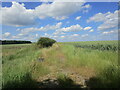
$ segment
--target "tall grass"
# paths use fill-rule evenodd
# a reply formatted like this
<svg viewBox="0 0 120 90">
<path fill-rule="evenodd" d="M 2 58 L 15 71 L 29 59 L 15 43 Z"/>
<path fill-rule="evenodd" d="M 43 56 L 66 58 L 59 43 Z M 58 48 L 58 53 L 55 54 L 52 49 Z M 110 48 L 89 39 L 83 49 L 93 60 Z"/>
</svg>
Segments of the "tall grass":
<svg viewBox="0 0 120 90">
<path fill-rule="evenodd" d="M 72 45 L 65 45 L 61 47 L 63 48 L 62 49 L 64 53 L 67 57 L 67 61 L 66 62 L 67 66 L 69 66 L 75 68 L 75 69 L 83 67 L 87 67 L 92 68 L 94 69 L 96 73 L 96 77 L 94 78 L 98 78 L 92 83 L 93 86 L 95 82 L 96 83 L 94 87 L 108 88 L 112 87 L 110 88 L 115 88 L 119 87 L 120 79 L 120 66 L 118 64 L 118 53 L 110 51 L 104 51 L 94 50 L 88 49 L 76 48 Z M 88 73 L 90 73 L 89 71 Z"/>
<path fill-rule="evenodd" d="M 41 50 L 37 49 L 36 49 L 34 45 L 30 45 L 26 46 L 28 47 L 17 49 L 13 47 L 18 47 L 16 45 L 11 48 L 8 49 L 8 47 L 6 50 L 6 47 L 3 47 L 3 55 L 6 55 L 4 56 L 3 57 L 3 66 L 2 64 L 3 68 L 3 86 L 7 84 L 8 82 L 13 81 L 18 81 L 20 82 L 22 77 L 28 73 L 30 73 L 33 77 L 35 79 L 34 77 L 35 75 L 38 76 L 47 74 L 48 70 L 48 69 L 41 64 L 38 63 L 37 60 L 39 56 L 39 55 L 41 52 Z M 39 69 L 37 64 L 39 64 L 40 68 Z M 14 52 L 12 55 L 11 53 L 12 52 Z M 11 52 L 9 50 L 10 49 L 11 49 Z M 38 72 L 40 73 L 37 73 Z"/>
<path fill-rule="evenodd" d="M 91 87 L 118 87 L 118 84 L 120 80 L 119 75 L 120 74 L 119 71 L 120 67 L 118 65 L 118 54 L 117 52 L 109 51 L 105 51 L 93 50 L 86 48 L 88 49 L 78 48 L 74 47 L 74 45 L 68 44 L 58 44 L 60 48 L 52 47 L 48 49 L 43 49 L 42 54 L 46 59 L 46 64 L 51 66 L 55 68 L 52 69 L 59 69 L 61 68 L 65 70 L 66 69 L 70 69 L 71 73 L 72 72 L 76 71 L 81 74 L 86 75 L 91 77 L 90 74 L 94 73 L 95 75 L 93 77 L 95 76 L 96 79 L 90 79 Z M 86 73 L 84 74 L 83 73 L 86 71 Z M 93 86 L 91 85 L 95 85 L 96 86 Z M 91 82 L 94 81 L 93 83 Z"/>
<path fill-rule="evenodd" d="M 89 84 L 87 85 L 93 88 L 120 88 L 119 84 L 120 82 L 120 66 L 115 65 L 117 66 L 111 65 L 109 66 L 108 66 L 102 70 L 100 71 L 99 72 L 96 76 L 97 77 L 94 77 L 90 78 L 90 79 L 87 84 Z"/>
<path fill-rule="evenodd" d="M 103 68 L 106 66 L 113 64 L 113 65 L 117 65 L 118 63 L 118 54 L 114 52 L 110 51 L 106 51 L 92 50 L 88 49 L 76 48 L 74 46 L 70 45 L 64 45 L 63 47 L 61 46 L 64 53 L 67 57 L 67 61 L 66 63 L 71 65 L 74 66 L 83 66 L 81 65 L 86 66 L 92 67 L 96 69 Z"/>
<path fill-rule="evenodd" d="M 28 81 L 33 81 L 39 79 L 39 77 L 41 77 L 51 73 L 58 73 L 70 71 L 71 72 L 76 72 L 80 74 L 81 75 L 91 78 L 89 82 L 87 83 L 92 87 L 117 87 L 120 80 L 120 75 L 119 77 L 120 72 L 120 68 L 118 65 L 118 52 L 110 51 L 106 51 L 94 50 L 87 48 L 78 48 L 76 47 L 72 44 L 57 43 L 52 46 L 53 47 L 47 48 L 40 48 L 42 49 L 37 48 L 34 44 L 25 46 L 27 45 L 21 47 L 20 45 L 10 46 L 3 46 L 3 65 L 3 87 L 11 82 L 17 81 L 19 83 L 17 84 L 22 84 L 21 82 L 22 78 L 29 74 L 31 75 Z M 63 76 L 58 77 L 58 78 L 62 86 L 68 87 L 69 86 L 68 84 L 72 83 L 73 85 L 73 82 L 68 80 L 69 79 Z M 44 62 L 39 62 L 38 59 L 42 57 L 43 59 L 44 57 Z M 67 83 L 63 81 L 68 81 L 68 83 Z M 64 86 L 64 82 L 66 85 Z M 94 86 L 94 82 L 96 85 Z"/>
</svg>

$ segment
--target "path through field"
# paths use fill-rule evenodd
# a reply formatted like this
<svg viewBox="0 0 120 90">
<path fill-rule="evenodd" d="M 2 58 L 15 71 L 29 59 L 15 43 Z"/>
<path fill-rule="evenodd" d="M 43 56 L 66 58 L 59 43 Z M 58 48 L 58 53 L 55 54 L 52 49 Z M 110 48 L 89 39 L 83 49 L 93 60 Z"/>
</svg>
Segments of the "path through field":
<svg viewBox="0 0 120 90">
<path fill-rule="evenodd" d="M 40 63 L 42 63 L 46 65 L 48 65 L 48 66 L 50 70 L 52 72 L 42 77 L 40 77 L 37 79 L 38 85 L 41 88 L 49 88 L 64 87 L 60 85 L 63 84 L 68 84 L 67 88 L 68 87 L 72 87 L 83 88 L 88 88 L 88 85 L 87 87 L 86 83 L 89 79 L 90 78 L 94 76 L 95 72 L 91 69 L 87 67 L 75 68 L 77 67 L 66 67 L 65 64 L 67 60 L 67 58 L 63 52 L 62 51 L 59 45 L 57 44 L 53 44 L 55 45 L 51 48 L 43 50 L 42 54 L 43 52 L 42 56 L 40 55 L 41 57 L 45 59 L 46 60 Z M 54 61 L 55 58 L 57 62 L 58 63 L 54 62 L 51 64 L 52 60 L 50 63 L 48 59 L 51 59 L 52 57 Z M 61 80 L 61 83 L 58 76 L 59 75 L 61 75 L 64 80 Z M 49 55 L 49 51 L 50 53 L 54 53 L 53 55 Z M 52 64 L 54 63 L 56 63 L 56 64 Z M 69 85 L 71 84 L 72 86 Z"/>
</svg>

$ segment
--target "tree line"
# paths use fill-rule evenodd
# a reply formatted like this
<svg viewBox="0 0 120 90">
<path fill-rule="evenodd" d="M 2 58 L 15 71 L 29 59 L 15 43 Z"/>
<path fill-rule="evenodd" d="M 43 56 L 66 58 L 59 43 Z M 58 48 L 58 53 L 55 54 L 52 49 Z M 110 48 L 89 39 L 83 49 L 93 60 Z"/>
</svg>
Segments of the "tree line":
<svg viewBox="0 0 120 90">
<path fill-rule="evenodd" d="M 29 44 L 33 42 L 30 41 L 25 41 L 13 40 L 0 40 L 0 44 Z"/>
</svg>

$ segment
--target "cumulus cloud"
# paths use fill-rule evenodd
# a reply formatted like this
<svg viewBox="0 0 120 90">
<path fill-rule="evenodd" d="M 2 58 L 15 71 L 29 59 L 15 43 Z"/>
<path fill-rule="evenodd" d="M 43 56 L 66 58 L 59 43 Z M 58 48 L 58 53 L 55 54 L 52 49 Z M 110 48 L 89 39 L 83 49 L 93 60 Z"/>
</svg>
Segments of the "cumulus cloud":
<svg viewBox="0 0 120 90">
<path fill-rule="evenodd" d="M 93 32 L 95 30 L 92 29 L 88 32 Z"/>
<path fill-rule="evenodd" d="M 56 19 L 59 20 L 60 19 L 61 20 L 66 18 L 70 15 L 78 11 L 82 10 L 84 3 L 85 2 L 54 2 L 50 4 L 49 3 L 47 4 L 43 4 L 35 8 L 36 13 L 35 11 L 36 15 L 38 15 L 39 18 L 51 17 Z"/>
<path fill-rule="evenodd" d="M 43 27 L 37 28 L 33 27 L 29 28 L 25 28 L 21 29 L 19 28 L 15 31 L 20 32 L 18 34 L 10 37 L 12 39 L 17 39 L 28 40 L 26 39 L 31 40 L 37 40 L 38 37 L 40 37 L 40 35 L 36 34 L 34 35 L 30 33 L 32 33 L 40 31 L 45 32 L 49 30 L 55 30 L 60 28 L 62 24 L 62 22 L 59 22 L 54 25 L 49 25 L 49 24 Z M 51 39 L 52 35 L 47 34 L 49 33 L 44 33 L 44 35 L 41 35 L 41 36 L 50 37 Z M 33 38 L 34 39 L 31 38 L 32 36 Z M 64 34 L 66 33 L 61 33 Z M 27 39 L 27 37 L 28 37 L 28 38 Z"/>
<path fill-rule="evenodd" d="M 87 21 L 88 22 L 94 21 L 95 22 L 105 21 L 105 19 L 104 15 L 105 14 L 99 13 L 95 15 L 94 16 L 89 18 Z M 109 11 L 109 13 L 110 13 L 110 12 Z"/>
<path fill-rule="evenodd" d="M 95 15 L 94 16 L 89 18 L 87 21 L 88 22 L 93 22 L 91 21 L 97 22 L 101 22 L 103 23 L 99 26 L 98 27 L 97 29 L 100 30 L 108 30 L 118 27 L 118 13 L 120 13 L 120 11 L 117 10 L 113 12 L 114 13 L 109 12 L 102 14 L 104 13 L 99 13 Z"/>
<path fill-rule="evenodd" d="M 12 6 L 11 7 L 7 7 L 1 8 L 2 16 L 2 24 L 10 25 L 15 26 L 23 26 L 35 24 L 34 17 L 35 19 L 33 12 L 34 11 L 30 9 L 26 9 L 24 6 L 24 4 L 20 4 L 16 2 L 12 2 Z"/>
<path fill-rule="evenodd" d="M 83 30 L 83 28 L 78 24 L 74 25 L 72 25 L 68 27 L 63 27 L 56 30 L 53 34 L 53 35 L 57 35 L 66 34 L 68 32 L 77 32 Z"/>
<path fill-rule="evenodd" d="M 91 6 L 92 5 L 88 4 L 82 7 L 85 9 L 83 9 L 83 13 L 86 13 L 90 10 Z"/>
<path fill-rule="evenodd" d="M 35 34 L 36 37 L 38 37 L 38 34 Z"/>
<path fill-rule="evenodd" d="M 8 38 L 6 39 L 13 40 L 27 40 L 28 42 L 28 40 L 32 41 L 36 41 L 39 37 L 39 35 L 37 34 L 30 34 L 26 36 L 21 34 L 15 34 L 17 35 L 12 35 Z"/>
<path fill-rule="evenodd" d="M 92 5 L 88 4 L 83 7 L 85 8 L 90 8 L 91 6 Z"/>
<path fill-rule="evenodd" d="M 75 37 L 80 35 L 78 34 L 74 34 L 71 36 L 75 36 Z"/>
<path fill-rule="evenodd" d="M 62 20 L 68 18 L 68 16 L 78 11 L 82 11 L 84 8 L 88 8 L 88 6 L 84 6 L 85 2 L 58 2 L 48 3 L 44 3 L 36 7 L 34 8 L 36 9 L 26 9 L 25 5 L 23 4 L 24 3 L 20 4 L 16 2 L 12 2 L 12 6 L 10 7 L 2 7 L 1 10 L 2 14 L 2 18 L 1 17 L 0 19 L 3 19 L 2 20 L 2 24 L 15 26 L 19 27 L 17 26 L 22 26 L 31 25 L 35 24 L 35 19 L 38 18 L 43 19 L 49 17 L 53 18 L 57 20 Z"/>
<path fill-rule="evenodd" d="M 8 37 L 12 34 L 10 32 L 6 32 L 2 35 L 3 37 L 4 38 Z"/>
<path fill-rule="evenodd" d="M 67 32 L 72 32 L 81 31 L 83 28 L 78 24 L 74 25 L 73 25 L 69 27 L 65 27 L 61 29 L 60 30 L 60 31 Z"/>
<path fill-rule="evenodd" d="M 43 27 L 37 28 L 34 27 L 21 29 L 17 29 L 17 31 L 20 31 L 20 34 L 25 35 L 31 32 L 39 31 L 43 31 L 44 32 L 50 30 L 55 30 L 60 28 L 62 24 L 62 22 L 60 22 L 54 25 L 49 25 L 49 24 Z"/>
<path fill-rule="evenodd" d="M 65 38 L 65 36 L 61 36 L 61 38 Z"/>
<path fill-rule="evenodd" d="M 93 27 L 85 27 L 84 30 L 88 30 L 92 28 Z"/>
<path fill-rule="evenodd" d="M 85 34 L 80 37 L 84 37 L 83 38 L 88 36 L 88 34 Z"/>
<path fill-rule="evenodd" d="M 118 30 L 111 30 L 113 31 L 103 32 L 101 33 L 105 35 L 112 34 L 118 33 Z"/>
<path fill-rule="evenodd" d="M 78 20 L 82 17 L 80 16 L 79 16 L 74 19 Z"/>
</svg>

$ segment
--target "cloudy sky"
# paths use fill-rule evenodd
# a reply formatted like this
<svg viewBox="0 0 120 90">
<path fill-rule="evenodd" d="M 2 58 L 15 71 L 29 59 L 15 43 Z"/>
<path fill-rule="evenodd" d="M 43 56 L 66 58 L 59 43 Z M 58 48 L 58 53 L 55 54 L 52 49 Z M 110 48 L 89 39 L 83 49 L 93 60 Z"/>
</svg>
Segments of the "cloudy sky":
<svg viewBox="0 0 120 90">
<path fill-rule="evenodd" d="M 43 37 L 47 37 L 52 38 L 58 41 L 59 42 L 63 42 L 82 41 L 87 41 L 106 40 L 117 40 L 118 38 L 118 11 L 119 13 L 118 7 L 118 3 L 116 2 L 88 2 L 50 2 L 46 3 L 38 2 L 3 2 L 2 5 L 1 9 L 2 13 L 2 18 L 0 18 L 1 21 L 0 24 L 2 24 L 2 38 L 3 40 L 7 39 L 12 40 L 29 40 L 34 42 L 35 41 L 39 39 L 37 38 Z"/>
</svg>

